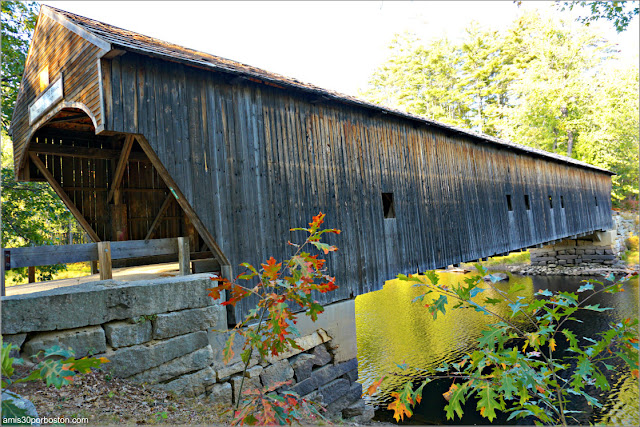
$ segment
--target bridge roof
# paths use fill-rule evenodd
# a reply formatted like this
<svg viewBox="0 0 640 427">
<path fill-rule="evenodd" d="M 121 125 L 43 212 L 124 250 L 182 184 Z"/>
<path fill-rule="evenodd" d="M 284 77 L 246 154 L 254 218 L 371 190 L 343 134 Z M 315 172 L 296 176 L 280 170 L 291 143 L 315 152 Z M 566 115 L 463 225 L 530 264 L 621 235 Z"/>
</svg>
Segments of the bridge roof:
<svg viewBox="0 0 640 427">
<path fill-rule="evenodd" d="M 288 77 L 235 61 L 167 42 L 49 6 L 42 6 L 44 13 L 60 22 L 79 35 L 105 49 L 121 49 L 202 68 L 238 75 L 258 83 L 310 93 L 324 100 L 353 105 L 377 111 L 383 114 L 387 114 L 420 122 L 434 127 L 443 129 L 512 150 L 548 159 L 613 175 L 613 172 L 569 157 L 522 145 L 484 134 L 439 122 L 434 120 L 375 104 L 350 96 L 326 89 Z"/>
</svg>

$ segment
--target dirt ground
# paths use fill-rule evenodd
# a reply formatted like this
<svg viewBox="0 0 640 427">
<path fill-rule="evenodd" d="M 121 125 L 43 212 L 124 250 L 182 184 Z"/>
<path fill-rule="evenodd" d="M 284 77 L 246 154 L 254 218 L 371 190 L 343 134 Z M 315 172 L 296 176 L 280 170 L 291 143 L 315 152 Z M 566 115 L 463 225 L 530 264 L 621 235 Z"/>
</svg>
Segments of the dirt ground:
<svg viewBox="0 0 640 427">
<path fill-rule="evenodd" d="M 8 389 L 28 399 L 35 405 L 40 418 L 87 418 L 90 425 L 129 425 L 148 424 L 217 425 L 229 424 L 230 414 L 222 414 L 227 408 L 205 400 L 180 397 L 173 394 L 155 390 L 147 386 L 135 384 L 128 381 L 111 377 L 102 371 L 94 371 L 89 374 L 77 377 L 73 383 L 60 389 L 46 386 L 42 381 L 14 384 Z M 26 369 L 21 371 L 17 370 L 18 376 L 26 376 Z"/>
</svg>

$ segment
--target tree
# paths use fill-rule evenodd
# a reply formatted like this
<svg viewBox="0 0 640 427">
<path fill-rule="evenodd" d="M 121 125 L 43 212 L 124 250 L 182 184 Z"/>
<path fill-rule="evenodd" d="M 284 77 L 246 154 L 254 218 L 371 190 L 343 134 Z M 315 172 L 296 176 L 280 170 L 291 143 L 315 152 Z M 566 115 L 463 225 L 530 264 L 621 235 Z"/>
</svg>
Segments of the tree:
<svg viewBox="0 0 640 427">
<path fill-rule="evenodd" d="M 640 108 L 638 94 L 640 90 L 639 81 L 639 71 L 637 66 L 628 68 L 613 67 L 603 72 L 595 85 L 590 88 L 591 100 L 587 114 L 588 126 L 585 127 L 580 143 L 576 148 L 576 157 L 588 162 L 608 169 L 616 173 L 612 178 L 612 196 L 616 204 L 622 202 L 627 196 L 637 199 L 639 186 L 638 167 L 639 160 L 638 153 L 640 129 L 638 115 Z"/>
<path fill-rule="evenodd" d="M 556 1 L 556 4 L 561 11 L 569 10 L 573 10 L 576 5 L 582 9 L 589 8 L 589 14 L 579 16 L 576 20 L 588 26 L 592 22 L 597 21 L 601 19 L 605 19 L 612 22 L 614 27 L 618 33 L 625 31 L 634 17 L 639 14 L 638 1 Z"/>
<path fill-rule="evenodd" d="M 62 244 L 74 241 L 73 234 L 77 242 L 82 234 L 80 228 L 72 215 L 57 195 L 47 183 L 35 182 L 17 182 L 14 174 L 11 139 L 2 131 L 2 162 L 1 177 L 2 181 L 1 208 L 2 229 L 1 234 L 1 247 L 14 247 Z M 38 267 L 38 275 L 40 280 L 51 280 L 53 274 L 66 268 L 63 264 Z M 26 268 L 17 269 L 19 279 L 26 277 Z"/>
<path fill-rule="evenodd" d="M 638 176 L 637 169 L 638 129 L 637 83 L 632 79 L 638 72 L 637 67 L 609 69 L 616 63 L 618 51 L 594 29 L 542 15 L 536 11 L 522 14 L 508 27 L 499 31 L 484 30 L 472 23 L 461 41 L 456 44 L 442 37 L 424 44 L 414 36 L 406 35 L 395 37 L 390 47 L 392 55 L 372 75 L 368 88 L 360 94 L 374 102 L 457 126 L 471 129 L 551 152 L 567 155 L 613 171 L 613 202 L 617 207 L 624 198 L 637 198 Z M 625 98 L 616 100 L 611 96 L 614 92 Z M 614 73 L 626 76 L 617 80 Z"/>
<path fill-rule="evenodd" d="M 279 263 L 272 257 L 259 270 L 247 262 L 240 265 L 247 269 L 234 280 L 211 278 L 220 284 L 208 290 L 209 295 L 218 300 L 225 291 L 229 297 L 222 305 L 235 305 L 244 298 L 252 297 L 258 300 L 256 307 L 248 312 L 244 320 L 234 327 L 227 340 L 224 350 L 224 362 L 229 363 L 234 356 L 233 343 L 237 336 L 244 339 L 241 357 L 244 367 L 234 410 L 232 425 L 244 424 L 281 425 L 301 422 L 301 417 L 322 418 L 316 404 L 283 387 L 290 385 L 291 381 L 273 384 L 260 389 L 244 389 L 246 373 L 252 358 L 256 355 L 262 359 L 284 353 L 292 349 L 302 350 L 292 336 L 300 335 L 295 326 L 297 317 L 292 305 L 299 311 L 303 311 L 315 322 L 324 308 L 315 298 L 315 292 L 326 293 L 339 288 L 335 283 L 335 277 L 331 277 L 326 273 L 325 260 L 304 251 L 312 246 L 325 254 L 337 251 L 336 247 L 320 241 L 324 233 L 341 234 L 339 229 L 321 229 L 325 216 L 321 211 L 309 224 L 309 228 L 294 228 L 289 231 L 301 231 L 309 233 L 302 245 L 286 242 L 297 250 L 290 258 Z M 245 281 L 244 287 L 239 281 Z"/>
<path fill-rule="evenodd" d="M 27 2 L 15 1 L 1 1 L 1 46 L 2 50 L 1 83 L 2 98 L 1 109 L 2 130 L 7 132 L 12 115 L 24 69 L 30 42 L 36 24 L 37 14 L 39 7 L 38 3 L 31 1 Z"/>
<path fill-rule="evenodd" d="M 579 143 L 580 134 L 588 125 L 586 118 L 592 98 L 590 88 L 605 59 L 613 54 L 609 44 L 595 33 L 583 27 L 573 27 L 561 20 L 546 20 L 536 13 L 528 13 L 515 23 L 522 28 L 523 37 L 521 49 L 527 52 L 529 58 L 510 87 L 513 106 L 508 114 L 508 137 L 519 143 L 554 152 L 572 156 L 575 145 Z"/>
<path fill-rule="evenodd" d="M 460 76 L 457 70 L 459 66 L 459 52 L 455 46 L 446 39 L 439 39 L 425 47 L 421 45 L 419 40 L 412 33 L 395 36 L 389 47 L 391 53 L 389 59 L 374 72 L 370 79 L 368 89 L 360 94 L 373 102 L 395 108 L 403 109 L 410 113 L 424 116 L 457 126 L 471 126 L 468 117 L 469 108 L 462 93 L 451 89 L 460 86 Z"/>
</svg>

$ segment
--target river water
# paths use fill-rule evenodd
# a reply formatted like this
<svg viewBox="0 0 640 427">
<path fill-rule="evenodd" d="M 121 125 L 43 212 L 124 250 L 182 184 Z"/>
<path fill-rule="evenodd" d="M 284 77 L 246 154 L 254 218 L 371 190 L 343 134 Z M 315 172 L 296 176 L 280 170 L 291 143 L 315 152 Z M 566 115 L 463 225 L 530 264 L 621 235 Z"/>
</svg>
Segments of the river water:
<svg viewBox="0 0 640 427">
<path fill-rule="evenodd" d="M 420 304 L 410 302 L 414 297 L 422 293 L 420 289 L 398 280 L 387 281 L 382 290 L 359 296 L 355 299 L 358 355 L 360 381 L 365 389 L 384 374 L 401 370 L 395 365 L 405 363 L 411 366 L 422 368 L 437 367 L 443 362 L 456 362 L 465 354 L 473 350 L 484 327 L 496 321 L 481 313 L 469 310 L 454 310 L 434 321 L 425 308 Z M 628 368 L 621 363 L 615 372 L 610 373 L 608 379 L 612 389 L 600 396 L 603 408 L 592 408 L 583 401 L 575 401 L 572 408 L 584 411 L 578 418 L 579 424 L 640 425 L 639 394 L 638 381 L 632 377 Z M 614 309 L 604 312 L 589 311 L 587 316 L 582 316 L 583 323 L 571 322 L 569 327 L 575 331 L 577 336 L 591 336 L 606 329 L 610 323 L 638 317 L 638 277 L 634 277 L 625 287 L 625 292 L 614 294 L 600 294 L 591 304 L 599 303 L 601 307 L 610 307 Z M 442 394 L 448 390 L 451 381 L 432 382 L 425 387 L 422 402 L 414 411 L 413 417 L 405 420 L 404 424 L 489 424 L 488 420 L 481 417 L 475 410 L 475 396 L 467 406 L 463 419 L 447 420 L 444 409 L 446 402 Z M 506 289 L 515 282 L 524 284 L 525 289 L 518 294 L 532 300 L 537 291 L 547 289 L 551 291 L 575 291 L 587 277 L 569 276 L 520 276 L 510 275 L 510 283 L 499 285 Z M 391 411 L 386 410 L 393 386 L 401 384 L 403 380 L 397 379 L 394 383 L 387 379 L 388 386 L 383 385 L 371 401 L 377 406 L 375 420 L 394 422 Z M 465 275 L 454 273 L 441 273 L 440 283 L 451 284 L 460 283 Z M 493 424 L 508 424 L 504 415 L 495 420 Z M 480 295 L 490 296 L 489 289 Z"/>
</svg>

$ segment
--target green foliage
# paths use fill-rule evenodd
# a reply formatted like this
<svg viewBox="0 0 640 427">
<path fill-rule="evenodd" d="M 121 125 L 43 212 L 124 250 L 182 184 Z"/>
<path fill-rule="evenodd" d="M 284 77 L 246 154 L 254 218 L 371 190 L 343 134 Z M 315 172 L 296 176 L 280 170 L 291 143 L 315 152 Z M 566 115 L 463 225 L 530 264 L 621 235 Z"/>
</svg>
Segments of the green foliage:
<svg viewBox="0 0 640 427">
<path fill-rule="evenodd" d="M 3 131 L 2 136 L 2 162 L 1 177 L 2 181 L 1 208 L 2 227 L 1 242 L 1 247 L 15 247 L 63 244 L 69 241 L 69 234 L 76 237 L 70 239 L 77 244 L 82 236 L 82 231 L 70 212 L 48 184 L 39 182 L 17 182 L 14 174 L 12 152 L 12 144 L 10 139 Z M 55 265 L 38 267 L 38 280 L 51 280 L 54 274 L 67 268 L 63 265 Z M 16 269 L 15 280 L 23 279 L 26 275 L 26 268 Z"/>
<path fill-rule="evenodd" d="M 567 9 L 573 10 L 576 5 L 583 9 L 589 9 L 588 14 L 580 16 L 576 19 L 584 24 L 588 25 L 593 22 L 603 19 L 611 21 L 614 27 L 618 33 L 625 31 L 634 17 L 639 14 L 638 1 L 556 1 L 556 5 L 563 11 Z"/>
<path fill-rule="evenodd" d="M 31 38 L 35 27 L 39 5 L 35 2 L 29 1 L 25 2 L 19 1 L 1 1 L 1 45 L 2 49 L 1 82 L 2 99 L 1 110 L 2 130 L 6 132 L 9 126 L 23 73 Z"/>
<path fill-rule="evenodd" d="M 368 87 L 361 95 L 374 102 L 453 125 L 470 129 L 525 145 L 569 156 L 613 171 L 613 202 L 617 205 L 627 198 L 638 196 L 638 151 L 640 130 L 638 115 L 638 66 L 616 66 L 617 53 L 612 45 L 592 29 L 530 11 L 517 18 L 509 27 L 496 31 L 484 29 L 473 23 L 469 26 L 463 39 L 455 43 L 445 38 L 433 40 L 426 44 L 410 34 L 398 35 L 391 42 L 389 59 L 371 75 Z"/>
<path fill-rule="evenodd" d="M 156 319 L 157 319 L 157 314 L 154 314 L 150 315 L 142 315 L 137 318 L 134 319 L 134 323 L 141 323 L 150 322 Z"/>
<path fill-rule="evenodd" d="M 434 379 L 454 379 L 451 388 L 444 396 L 448 403 L 445 408 L 449 420 L 463 415 L 462 405 L 471 398 L 477 399 L 477 409 L 483 417 L 494 420 L 498 411 L 510 414 L 508 419 L 532 417 L 540 424 L 572 424 L 576 421 L 567 405 L 569 395 L 581 396 L 589 405 L 600 407 L 598 400 L 589 394 L 590 386 L 607 391 L 610 387 L 604 374 L 608 370 L 615 370 L 612 361 L 621 361 L 630 366 L 632 375 L 638 379 L 638 319 L 629 319 L 610 325 L 609 329 L 597 336 L 579 338 L 564 325 L 571 320 L 576 320 L 575 313 L 582 310 L 601 312 L 610 309 L 586 303 L 596 294 L 622 292 L 631 274 L 617 281 L 611 273 L 604 281 L 588 280 L 575 292 L 552 292 L 545 290 L 537 292 L 535 300 L 525 304 L 520 297 L 512 298 L 517 289 L 500 290 L 492 282 L 486 285 L 504 301 L 509 309 L 506 314 L 500 315 L 489 306 L 472 299 L 486 290 L 481 276 L 486 273 L 478 264 L 480 275 L 465 279 L 464 283 L 450 287 L 438 284 L 432 271 L 428 276 L 397 276 L 401 279 L 425 290 L 423 295 L 436 294 L 440 298 L 446 296 L 458 302 L 452 309 L 475 309 L 498 320 L 481 333 L 476 350 L 464 356 L 460 362 L 450 365 L 445 363 L 431 372 L 416 368 L 405 368 L 403 374 L 390 374 L 410 378 L 419 384 L 419 390 Z M 394 400 L 387 408 L 393 410 L 396 420 L 412 416 L 411 407 L 420 402 L 413 390 L 413 383 L 406 382 L 400 392 L 391 393 Z M 556 351 L 559 340 L 565 340 L 568 348 L 562 352 Z M 373 394 L 383 381 L 384 377 L 367 390 L 367 394 Z M 441 310 L 428 305 L 434 319 Z"/>
<path fill-rule="evenodd" d="M 10 357 L 10 352 L 14 349 L 19 350 L 17 346 L 3 342 L 0 336 L 1 352 L 2 389 L 7 388 L 17 383 L 40 380 L 44 381 L 48 386 L 52 385 L 58 389 L 72 382 L 74 376 L 90 372 L 92 368 L 96 368 L 109 361 L 102 357 L 98 358 L 86 357 L 79 359 L 75 359 L 75 353 L 70 349 L 66 350 L 58 346 L 54 346 L 34 356 L 36 365 L 26 377 L 14 379 L 15 365 L 21 365 L 25 362 L 19 358 Z M 5 418 L 14 415 L 19 418 L 26 415 L 25 411 L 15 406 L 12 402 L 2 400 L 2 413 Z"/>
<path fill-rule="evenodd" d="M 326 254 L 338 249 L 320 241 L 324 233 L 341 234 L 339 229 L 320 229 L 326 215 L 319 213 L 309 224 L 310 228 L 295 228 L 290 231 L 305 231 L 308 235 L 303 244 L 287 243 L 297 249 L 292 257 L 279 263 L 272 257 L 258 269 L 247 263 L 240 264 L 247 270 L 237 276 L 235 281 L 215 278 L 219 285 L 209 289 L 211 298 L 218 299 L 223 291 L 227 291 L 228 299 L 221 305 L 233 305 L 250 296 L 256 296 L 258 300 L 257 306 L 248 312 L 246 318 L 235 326 L 226 343 L 223 352 L 225 364 L 234 358 L 234 342 L 237 336 L 244 338 L 241 356 L 244 366 L 241 385 L 233 415 L 233 424 L 259 424 L 263 425 L 300 423 L 303 417 L 322 418 L 316 404 L 290 391 L 278 393 L 277 389 L 289 383 L 278 383 L 267 388 L 244 390 L 244 375 L 256 350 L 262 359 L 272 356 L 277 356 L 293 348 L 300 349 L 293 337 L 300 335 L 295 326 L 297 320 L 289 304 L 294 304 L 315 322 L 324 309 L 314 297 L 314 291 L 325 293 L 337 289 L 335 278 L 327 275 L 324 267 L 325 261 L 303 250 L 309 245 Z"/>
</svg>

